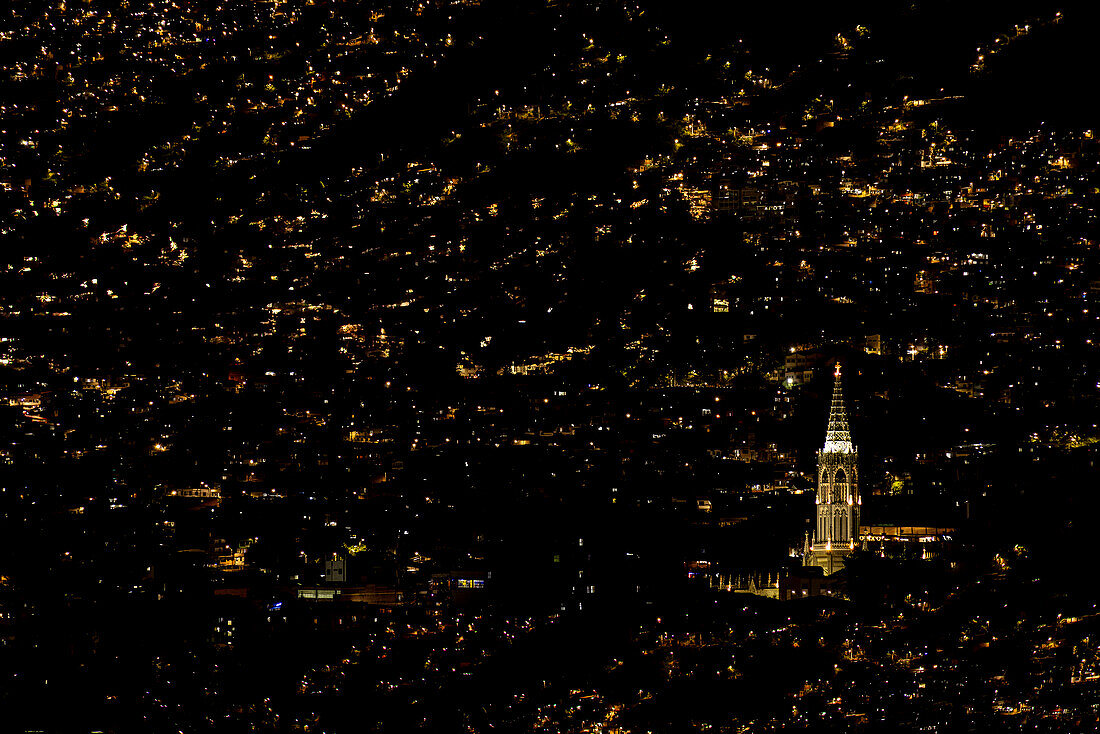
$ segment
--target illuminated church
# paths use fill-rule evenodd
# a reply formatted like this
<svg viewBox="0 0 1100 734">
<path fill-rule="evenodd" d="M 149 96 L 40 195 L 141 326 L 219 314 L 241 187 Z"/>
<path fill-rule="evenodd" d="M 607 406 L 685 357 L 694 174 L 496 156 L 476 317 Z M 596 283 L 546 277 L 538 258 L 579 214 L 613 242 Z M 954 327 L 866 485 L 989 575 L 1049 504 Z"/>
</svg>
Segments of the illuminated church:
<svg viewBox="0 0 1100 734">
<path fill-rule="evenodd" d="M 844 568 L 846 558 L 859 544 L 859 522 L 861 501 L 858 490 L 857 450 L 852 443 L 843 396 L 840 366 L 838 362 L 835 373 L 835 379 L 824 447 L 818 451 L 816 507 L 816 520 L 812 544 L 808 542 L 804 556 L 804 565 L 821 567 L 828 576 Z"/>
</svg>

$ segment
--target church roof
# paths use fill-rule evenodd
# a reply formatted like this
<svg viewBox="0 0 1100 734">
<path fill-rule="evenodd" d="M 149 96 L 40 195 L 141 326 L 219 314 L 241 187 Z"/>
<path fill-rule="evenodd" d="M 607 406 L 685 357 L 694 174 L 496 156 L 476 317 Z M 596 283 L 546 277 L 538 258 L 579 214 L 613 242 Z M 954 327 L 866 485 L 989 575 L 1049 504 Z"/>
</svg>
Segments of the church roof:
<svg viewBox="0 0 1100 734">
<path fill-rule="evenodd" d="M 854 453 L 854 449 L 851 439 L 849 427 L 843 395 L 840 364 L 838 362 L 835 372 L 835 378 L 824 449 L 828 453 Z"/>
</svg>

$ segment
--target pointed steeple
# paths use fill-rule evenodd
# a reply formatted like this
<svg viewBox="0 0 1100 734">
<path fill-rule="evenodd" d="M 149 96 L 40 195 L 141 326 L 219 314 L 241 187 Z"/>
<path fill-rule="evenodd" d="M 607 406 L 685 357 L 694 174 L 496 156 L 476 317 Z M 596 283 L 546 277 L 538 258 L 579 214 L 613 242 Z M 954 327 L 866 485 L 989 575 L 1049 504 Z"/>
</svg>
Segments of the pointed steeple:
<svg viewBox="0 0 1100 734">
<path fill-rule="evenodd" d="M 835 379 L 829 416 L 824 451 L 828 453 L 853 453 L 854 449 L 851 439 L 844 401 L 841 377 L 841 368 L 838 361 L 835 371 Z"/>
</svg>

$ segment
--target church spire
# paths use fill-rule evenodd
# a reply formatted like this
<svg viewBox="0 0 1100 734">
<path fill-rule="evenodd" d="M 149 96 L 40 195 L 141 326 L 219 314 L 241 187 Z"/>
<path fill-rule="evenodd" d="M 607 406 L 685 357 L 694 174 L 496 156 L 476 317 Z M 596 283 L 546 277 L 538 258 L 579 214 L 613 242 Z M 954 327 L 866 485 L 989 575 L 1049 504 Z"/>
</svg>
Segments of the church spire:
<svg viewBox="0 0 1100 734">
<path fill-rule="evenodd" d="M 816 510 L 816 526 L 807 564 L 822 567 L 828 575 L 843 569 L 846 556 L 854 549 L 860 538 L 860 504 L 857 454 L 851 439 L 843 394 L 840 365 L 836 366 L 834 386 L 824 448 L 818 451 Z"/>
<path fill-rule="evenodd" d="M 829 453 L 853 453 L 854 449 L 851 439 L 843 394 L 840 363 L 838 362 L 834 373 L 835 378 L 824 450 Z"/>
</svg>

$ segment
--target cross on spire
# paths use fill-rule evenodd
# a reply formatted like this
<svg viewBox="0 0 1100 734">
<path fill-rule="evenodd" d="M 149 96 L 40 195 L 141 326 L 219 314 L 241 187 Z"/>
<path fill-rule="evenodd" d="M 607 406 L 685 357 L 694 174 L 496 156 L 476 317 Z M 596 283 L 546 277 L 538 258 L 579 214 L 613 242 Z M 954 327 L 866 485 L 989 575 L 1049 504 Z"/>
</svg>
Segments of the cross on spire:
<svg viewBox="0 0 1100 734">
<path fill-rule="evenodd" d="M 843 395 L 840 364 L 838 361 L 834 374 L 835 378 L 827 429 L 824 451 L 836 453 L 852 453 L 854 449 L 852 443 Z"/>
</svg>

